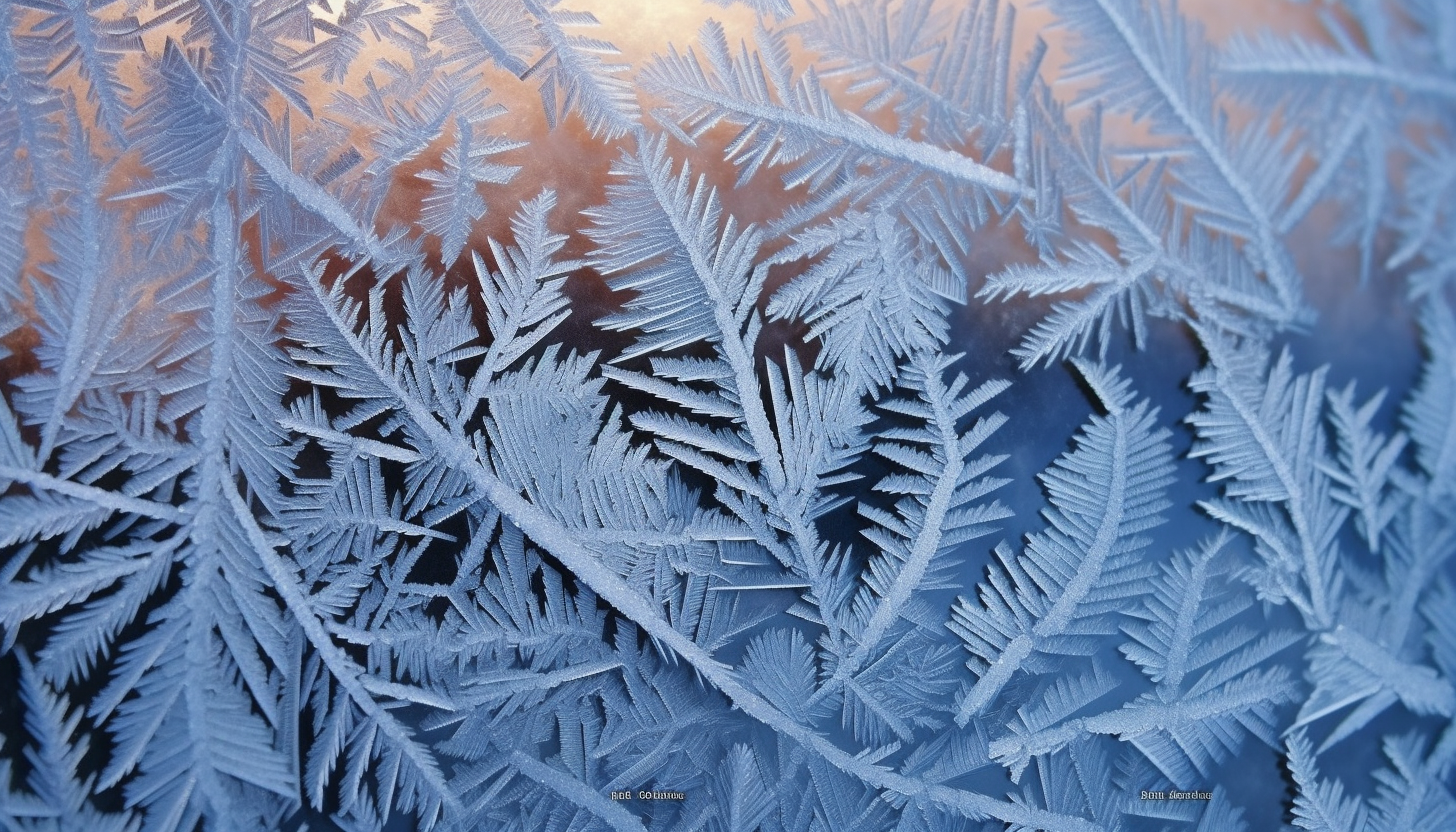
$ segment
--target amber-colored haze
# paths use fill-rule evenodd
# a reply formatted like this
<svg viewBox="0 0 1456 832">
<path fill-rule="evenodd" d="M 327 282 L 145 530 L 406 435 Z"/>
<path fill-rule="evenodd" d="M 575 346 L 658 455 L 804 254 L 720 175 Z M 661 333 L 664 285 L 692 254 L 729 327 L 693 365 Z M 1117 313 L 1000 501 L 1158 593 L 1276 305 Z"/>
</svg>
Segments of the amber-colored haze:
<svg viewBox="0 0 1456 832">
<path fill-rule="evenodd" d="M 610 164 L 631 140 L 604 141 L 590 135 L 578 117 L 568 115 L 554 130 L 548 126 L 534 77 L 522 80 L 490 63 L 473 68 L 506 114 L 485 124 L 488 131 L 524 144 L 491 160 L 521 168 L 509 185 L 480 187 L 489 207 L 471 237 L 472 248 L 486 251 L 488 238 L 506 240 L 513 206 L 547 187 L 558 192 L 557 227 L 572 234 L 569 254 L 585 255 L 590 243 L 580 232 L 589 224 L 581 213 L 604 202 Z M 601 26 L 572 31 L 612 42 L 622 53 L 610 61 L 626 64 L 625 78 L 673 46 L 682 51 L 692 47 L 705 21 L 719 20 L 733 43 L 744 41 L 751 50 L 759 18 L 744 4 L 723 6 L 698 0 L 564 0 L 562 7 L 594 13 Z M 356 176 L 376 155 L 369 129 L 340 115 L 333 104 L 338 93 L 363 94 L 367 75 L 381 81 L 380 60 L 410 61 L 405 52 L 371 37 L 364 27 L 362 50 L 345 79 L 329 81 L 319 66 L 304 70 L 302 90 L 316 116 L 312 123 L 294 111 L 290 120 L 296 146 L 303 147 L 310 132 L 320 133 L 323 156 L 313 162 L 318 168 L 355 145 L 365 161 L 347 175 Z M 743 221 L 767 221 L 801 194 L 786 194 L 774 170 L 765 171 L 745 187 L 733 188 L 737 172 L 722 159 L 721 148 L 736 132 L 726 124 L 706 136 L 698 148 L 672 144 L 673 156 L 718 184 L 727 209 Z M 1183 12 L 1201 22 L 1213 43 L 1266 26 L 1282 32 L 1317 32 L 1309 5 L 1215 0 L 1192 0 L 1183 4 Z M 429 183 L 417 174 L 440 165 L 440 155 L 455 137 L 449 127 L 429 149 L 397 169 L 373 225 L 381 236 L 396 227 L 414 228 Z M 1013 59 L 1019 63 L 1041 37 L 1050 45 L 1041 72 L 1049 81 L 1057 79 L 1065 58 L 1064 34 L 1055 28 L 1049 12 L 1036 3 L 1018 7 Z M 149 85 L 142 67 L 159 56 L 166 41 L 184 36 L 178 23 L 150 26 L 150 7 L 135 12 L 146 27 L 142 39 L 146 54 L 126 54 L 120 62 L 119 76 L 136 91 Z M 95 152 L 113 165 L 107 198 L 146 186 L 147 174 L 133 151 L 117 150 L 93 130 Z M 973 267 L 987 270 L 1030 255 L 1012 235 L 991 229 Z M 50 257 L 41 233 L 47 218 L 31 216 L 26 240 L 28 278 L 42 281 L 36 266 Z M 72 66 L 52 81 L 71 88 L 82 120 L 94 119 L 95 103 L 86 97 L 86 83 Z M 320 18 L 336 24 L 346 12 L 341 0 L 322 0 L 309 9 Z M 780 30 L 813 16 L 813 3 L 797 2 L 799 17 L 788 21 L 763 21 Z M 847 109 L 857 105 L 840 78 L 825 83 Z M 791 35 L 792 57 L 800 71 L 815 61 Z M 131 217 L 147 202 L 109 201 L 108 206 Z M 423 11 L 409 18 L 422 32 L 431 32 L 433 12 Z M 655 103 L 647 92 L 637 89 L 649 130 L 655 128 L 648 114 Z M 893 129 L 893 113 L 862 113 L 881 127 Z M 101 13 L 114 19 L 127 14 L 126 4 L 114 4 Z M 34 22 L 38 13 L 16 9 L 21 28 Z M 1137 134 L 1139 126 L 1114 122 L 1110 127 Z M 270 104 L 279 119 L 286 108 L 280 98 Z M 437 251 L 438 241 L 426 237 L 426 250 Z M 1267 114 L 1235 113 L 1236 118 L 1261 118 Z M 20 344 L 26 336 L 12 336 L 12 345 Z M 941 4 L 949 12 L 957 7 L 953 2 Z M 1306 274 L 1316 284 L 1320 274 Z"/>
</svg>

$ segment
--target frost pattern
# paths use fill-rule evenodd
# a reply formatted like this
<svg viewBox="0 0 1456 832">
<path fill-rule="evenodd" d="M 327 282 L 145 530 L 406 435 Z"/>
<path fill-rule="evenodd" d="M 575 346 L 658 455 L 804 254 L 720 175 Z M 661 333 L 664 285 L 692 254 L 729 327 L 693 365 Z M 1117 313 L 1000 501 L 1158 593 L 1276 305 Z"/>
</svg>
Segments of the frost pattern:
<svg viewBox="0 0 1456 832">
<path fill-rule="evenodd" d="M 1217 47 L 1173 5 L 1140 0 L 1053 0 L 1051 44 L 1018 39 L 1017 9 L 996 0 L 713 0 L 699 34 L 639 59 L 609 42 L 613 28 L 566 0 L 466 0 L 329 2 L 0 0 L 0 641 L 5 688 L 0 820 L 7 829 L 945 830 L 1249 829 L 1456 829 L 1456 315 L 1454 311 L 1456 14 L 1437 0 L 1317 3 L 1304 34 L 1244 33 Z M 1333 215 L 1336 241 L 1354 246 L 1360 291 L 1395 299 L 1418 324 L 1420 378 L 1395 396 L 1337 367 L 1307 368 L 1320 300 L 1295 233 Z M 527 180 L 534 150 L 566 137 L 613 161 L 591 206 Z M 1087 390 L 1075 433 L 1055 435 L 1017 394 L 1054 378 Z M 1012 302 L 1045 312 L 1015 335 L 1012 376 L 966 329 Z M 1199 347 L 1191 413 L 1153 382 L 1160 346 L 1186 337 Z M 1041 431 L 1043 506 L 1013 496 L 1018 430 Z M 1262 765 L 1293 783 L 1283 802 L 1230 788 L 1238 768 Z M 1145 801 L 1143 791 L 1207 790 L 1206 801 Z M 982 256 L 998 234 L 1018 254 L 988 270 Z M 1368 784 L 1340 760 L 1382 760 Z M 683 794 L 683 800 L 617 800 L 641 789 Z"/>
</svg>

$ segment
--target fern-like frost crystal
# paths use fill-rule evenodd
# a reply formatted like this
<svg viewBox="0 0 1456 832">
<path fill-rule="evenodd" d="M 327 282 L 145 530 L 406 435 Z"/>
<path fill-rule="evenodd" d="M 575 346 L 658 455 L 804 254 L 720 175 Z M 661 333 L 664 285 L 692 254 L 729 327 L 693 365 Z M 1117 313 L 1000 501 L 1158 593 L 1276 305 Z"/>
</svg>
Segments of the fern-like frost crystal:
<svg viewBox="0 0 1456 832">
<path fill-rule="evenodd" d="M 1451 832 L 1456 816 L 1456 16 L 1442 0 L 1177 5 L 1164 0 L 690 0 L 657 3 L 589 0 L 0 0 L 0 829 L 32 831 L 430 830 L 806 832 L 1264 830 Z"/>
</svg>

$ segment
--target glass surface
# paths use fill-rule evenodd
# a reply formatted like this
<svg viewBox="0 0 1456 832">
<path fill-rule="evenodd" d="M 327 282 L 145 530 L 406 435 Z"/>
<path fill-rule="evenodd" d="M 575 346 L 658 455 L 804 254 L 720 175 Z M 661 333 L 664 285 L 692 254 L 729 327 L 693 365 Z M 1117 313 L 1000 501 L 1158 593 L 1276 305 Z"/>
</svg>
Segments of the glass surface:
<svg viewBox="0 0 1456 832">
<path fill-rule="evenodd" d="M 0 825 L 9 830 L 856 830 L 1456 830 L 1456 420 L 1456 216 L 1456 7 L 1442 0 L 1251 2 L 880 0 L 153 0 L 0 0 Z"/>
</svg>

